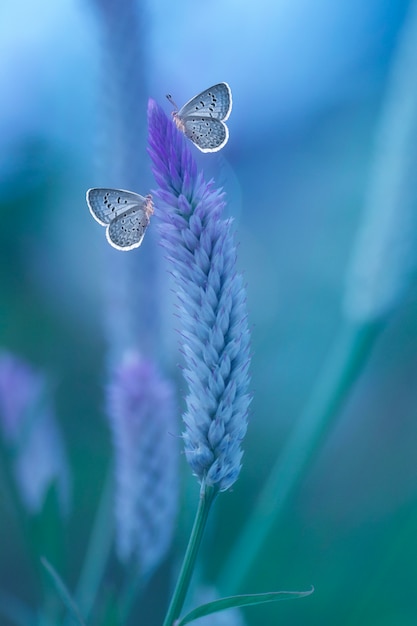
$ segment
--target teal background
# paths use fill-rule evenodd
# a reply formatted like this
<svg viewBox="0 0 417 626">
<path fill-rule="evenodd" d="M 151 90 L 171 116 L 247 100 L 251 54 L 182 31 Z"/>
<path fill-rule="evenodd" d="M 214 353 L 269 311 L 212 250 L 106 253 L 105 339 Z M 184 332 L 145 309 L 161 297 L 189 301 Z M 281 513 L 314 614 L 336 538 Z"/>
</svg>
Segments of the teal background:
<svg viewBox="0 0 417 626">
<path fill-rule="evenodd" d="M 201 566 L 208 580 L 214 583 L 225 556 L 255 504 L 258 493 L 304 405 L 341 324 L 341 304 L 349 256 L 364 205 L 375 149 L 375 138 L 387 88 L 387 79 L 410 3 L 374 0 L 270 2 L 219 2 L 203 5 L 181 0 L 143 6 L 145 24 L 143 72 L 148 82 L 144 90 L 170 112 L 166 91 L 180 104 L 212 83 L 227 80 L 235 96 L 228 144 L 218 155 L 195 155 L 200 165 L 224 186 L 229 198 L 228 212 L 235 217 L 239 266 L 247 281 L 249 317 L 252 330 L 252 407 L 241 476 L 231 492 L 218 497 L 202 549 Z M 111 451 L 111 443 L 104 410 L 106 355 L 102 288 L 104 233 L 91 218 L 85 202 L 85 189 L 96 184 L 101 110 L 100 40 L 94 11 L 86 1 L 18 1 L 0 6 L 0 343 L 48 373 L 54 384 L 56 411 L 67 445 L 73 478 L 73 508 L 57 548 L 59 570 L 72 590 L 81 566 Z M 256 592 L 315 587 L 314 596 L 294 602 L 245 609 L 247 624 L 408 626 L 415 623 L 417 611 L 417 303 L 414 283 L 389 318 L 360 379 L 301 482 L 292 495 L 242 591 Z M 18 525 L 4 500 L 0 507 L 0 588 L 34 606 L 39 602 L 37 584 Z M 177 567 L 192 521 L 199 491 L 181 457 L 183 488 L 181 512 L 173 553 L 154 578 L 144 604 L 136 607 L 131 623 L 160 624 L 172 569 Z M 174 365 L 181 361 L 174 336 L 174 321 L 166 317 L 167 365 L 179 382 L 179 405 L 186 390 Z M 107 599 L 116 591 L 120 569 L 112 558 L 101 591 Z M 51 540 L 51 516 L 45 513 L 39 543 Z M 142 186 L 153 187 L 149 161 L 144 157 Z"/>
</svg>

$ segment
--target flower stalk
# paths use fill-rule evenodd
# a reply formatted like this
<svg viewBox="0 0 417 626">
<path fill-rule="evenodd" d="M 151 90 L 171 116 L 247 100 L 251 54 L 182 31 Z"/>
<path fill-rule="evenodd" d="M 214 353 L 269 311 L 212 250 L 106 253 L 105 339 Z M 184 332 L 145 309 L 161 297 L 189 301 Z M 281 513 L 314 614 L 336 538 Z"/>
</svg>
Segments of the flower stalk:
<svg viewBox="0 0 417 626">
<path fill-rule="evenodd" d="M 236 270 L 236 248 L 231 227 L 231 221 L 223 218 L 224 194 L 211 183 L 207 183 L 197 166 L 184 136 L 156 103 L 150 100 L 148 110 L 149 132 L 149 150 L 158 187 L 155 193 L 155 216 L 159 218 L 161 242 L 166 252 L 169 268 L 176 288 L 180 328 L 181 348 L 184 358 L 184 377 L 188 385 L 184 418 L 185 429 L 183 436 L 187 461 L 201 485 L 200 500 L 194 524 L 175 591 L 163 626 L 171 626 L 180 615 L 211 505 L 217 493 L 229 489 L 237 479 L 240 471 L 242 454 L 241 443 L 246 431 L 250 397 L 248 393 L 249 377 L 249 334 L 246 309 L 246 296 L 242 277 Z"/>
<path fill-rule="evenodd" d="M 203 484 L 201 487 L 199 503 L 190 537 L 182 565 L 171 601 L 164 621 L 163 626 L 172 626 L 178 618 L 182 609 L 189 586 L 196 559 L 206 525 L 207 520 L 211 506 L 218 492 L 216 488 Z"/>
</svg>

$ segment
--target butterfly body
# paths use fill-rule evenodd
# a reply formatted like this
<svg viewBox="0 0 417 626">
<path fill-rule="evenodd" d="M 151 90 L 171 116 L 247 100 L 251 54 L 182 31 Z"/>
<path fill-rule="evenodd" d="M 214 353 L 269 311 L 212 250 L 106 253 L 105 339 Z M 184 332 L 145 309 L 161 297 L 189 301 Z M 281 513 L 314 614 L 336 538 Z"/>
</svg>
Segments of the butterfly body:
<svg viewBox="0 0 417 626">
<path fill-rule="evenodd" d="M 217 152 L 228 142 L 229 132 L 225 122 L 230 115 L 232 108 L 232 95 L 229 85 L 223 82 L 207 89 L 191 99 L 180 109 L 173 112 L 174 121 L 178 129 L 182 131 L 202 152 Z M 167 96 L 170 101 L 175 105 L 171 97 Z"/>
<path fill-rule="evenodd" d="M 116 249 L 127 251 L 140 246 L 154 210 L 151 195 L 144 197 L 136 193 L 124 190 L 105 188 L 92 188 L 87 191 L 86 198 L 89 209 L 96 222 L 106 227 L 106 237 L 109 243 Z"/>
</svg>

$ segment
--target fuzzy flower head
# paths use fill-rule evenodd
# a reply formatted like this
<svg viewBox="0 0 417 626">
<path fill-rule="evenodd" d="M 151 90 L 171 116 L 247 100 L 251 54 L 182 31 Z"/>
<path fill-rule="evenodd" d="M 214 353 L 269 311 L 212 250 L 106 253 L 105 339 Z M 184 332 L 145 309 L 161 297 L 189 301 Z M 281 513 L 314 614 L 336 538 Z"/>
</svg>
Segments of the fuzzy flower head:
<svg viewBox="0 0 417 626">
<path fill-rule="evenodd" d="M 115 451 L 116 489 L 115 511 L 117 552 L 121 561 L 127 563 L 132 560 L 137 563 L 143 576 L 149 575 L 165 555 L 170 546 L 176 517 L 178 493 L 177 458 L 177 440 L 174 434 L 176 429 L 174 396 L 172 386 L 163 379 L 152 362 L 132 351 L 125 354 L 115 370 L 108 388 L 107 399 L 107 410 L 113 437 Z"/>
<path fill-rule="evenodd" d="M 66 514 L 69 504 L 69 470 L 62 437 L 49 402 L 45 394 L 46 384 L 44 377 L 19 358 L 7 352 L 0 352 L 0 434 L 12 456 L 13 470 L 22 501 L 29 512 L 35 515 L 41 511 L 50 486 L 56 486 L 62 512 Z"/>
<path fill-rule="evenodd" d="M 236 249 L 230 221 L 223 218 L 224 194 L 205 181 L 202 173 L 198 172 L 188 141 L 156 103 L 151 100 L 148 109 L 149 137 L 149 151 L 153 164 L 153 172 L 159 187 L 155 193 L 156 205 L 155 213 L 160 222 L 161 241 L 166 251 L 177 294 L 180 323 L 181 346 L 185 362 L 184 375 L 189 387 L 184 417 L 185 431 L 183 435 L 186 457 L 194 473 L 200 481 L 221 491 L 228 489 L 236 480 L 240 471 L 242 454 L 241 442 L 246 432 L 249 403 L 249 336 L 246 308 L 246 296 L 242 277 L 236 270 Z"/>
</svg>

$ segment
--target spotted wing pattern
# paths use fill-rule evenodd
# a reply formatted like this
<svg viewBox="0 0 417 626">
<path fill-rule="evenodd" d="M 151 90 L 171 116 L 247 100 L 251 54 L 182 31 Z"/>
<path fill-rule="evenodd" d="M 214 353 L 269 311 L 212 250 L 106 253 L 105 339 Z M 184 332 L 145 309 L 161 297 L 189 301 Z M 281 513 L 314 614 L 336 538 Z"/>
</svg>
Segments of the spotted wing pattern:
<svg viewBox="0 0 417 626">
<path fill-rule="evenodd" d="M 112 246 L 121 250 L 130 250 L 141 245 L 146 230 L 153 212 L 153 208 L 151 196 L 144 197 L 138 194 L 129 191 L 114 189 L 93 188 L 87 191 L 87 203 L 93 216 L 101 225 L 106 226 L 106 238 Z"/>
<path fill-rule="evenodd" d="M 200 117 L 188 117 L 183 123 L 183 129 L 186 136 L 203 152 L 214 152 L 219 150 L 224 146 L 228 139 L 228 129 L 224 123 L 214 118 Z"/>
<path fill-rule="evenodd" d="M 144 210 L 140 209 L 136 210 L 134 208 L 131 212 L 127 212 L 114 219 L 107 228 L 106 236 L 110 244 L 116 248 L 125 250 L 132 249 L 141 245 L 146 229 L 149 223 L 149 219 Z"/>
<path fill-rule="evenodd" d="M 187 102 L 180 110 L 173 113 L 175 124 L 202 152 L 215 152 L 221 149 L 228 142 L 229 133 L 224 121 L 228 119 L 232 108 L 232 95 L 228 83 L 219 83 L 202 92 Z M 175 105 L 172 99 L 168 94 L 169 101 Z"/>
<path fill-rule="evenodd" d="M 190 100 L 179 110 L 177 114 L 180 119 L 184 121 L 189 116 L 195 115 L 212 117 L 219 120 L 223 121 L 227 120 L 231 112 L 232 106 L 232 96 L 230 88 L 228 84 L 223 82 L 215 85 L 197 95 Z"/>
</svg>

